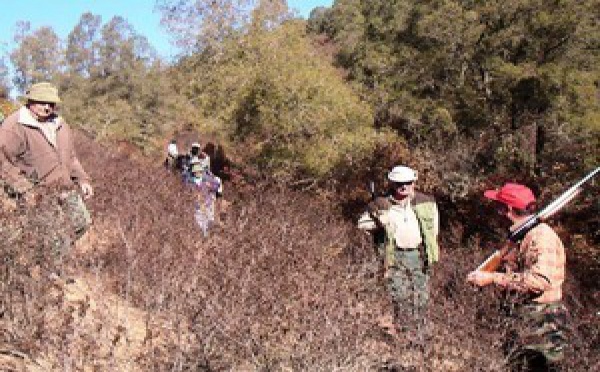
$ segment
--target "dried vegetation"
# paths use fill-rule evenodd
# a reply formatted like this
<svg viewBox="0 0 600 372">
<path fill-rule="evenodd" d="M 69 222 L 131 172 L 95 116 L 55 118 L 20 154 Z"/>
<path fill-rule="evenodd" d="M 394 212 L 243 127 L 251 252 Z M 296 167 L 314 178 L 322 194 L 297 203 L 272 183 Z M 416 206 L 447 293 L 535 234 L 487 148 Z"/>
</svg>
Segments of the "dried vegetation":
<svg viewBox="0 0 600 372">
<path fill-rule="evenodd" d="M 193 221 L 191 195 L 174 177 L 167 174 L 161 166 L 81 137 L 78 144 L 81 159 L 94 180 L 97 195 L 89 202 L 94 218 L 93 228 L 62 263 L 48 254 L 48 242 L 38 239 L 44 224 L 28 227 L 22 235 L 14 232 L 30 215 L 4 211 L 2 217 L 2 251 L 0 319 L 0 364 L 4 370 L 147 371 L 388 371 L 396 370 L 467 371 L 506 371 L 503 336 L 517 325 L 502 314 L 501 301 L 490 291 L 472 289 L 463 282 L 466 272 L 485 256 L 476 246 L 487 244 L 486 235 L 477 229 L 467 234 L 462 223 L 446 223 L 443 262 L 436 270 L 433 281 L 433 302 L 424 347 L 417 348 L 401 333 L 396 340 L 379 327 L 379 320 L 389 312 L 389 304 L 380 278 L 379 265 L 369 242 L 331 202 L 318 197 L 261 184 L 244 184 L 240 178 L 231 178 L 225 197 L 231 203 L 208 238 L 203 238 Z M 583 237 L 571 251 L 568 303 L 573 313 L 572 345 L 567 363 L 574 372 L 592 370 L 600 363 L 596 351 L 599 345 L 597 281 L 599 267 L 583 247 Z M 446 214 L 454 220 L 462 218 L 459 210 Z M 454 206 L 465 214 L 475 215 L 464 206 Z M 61 280 L 48 279 L 52 272 L 61 274 Z M 39 203 L 51 203 L 53 199 L 48 195 Z"/>
</svg>

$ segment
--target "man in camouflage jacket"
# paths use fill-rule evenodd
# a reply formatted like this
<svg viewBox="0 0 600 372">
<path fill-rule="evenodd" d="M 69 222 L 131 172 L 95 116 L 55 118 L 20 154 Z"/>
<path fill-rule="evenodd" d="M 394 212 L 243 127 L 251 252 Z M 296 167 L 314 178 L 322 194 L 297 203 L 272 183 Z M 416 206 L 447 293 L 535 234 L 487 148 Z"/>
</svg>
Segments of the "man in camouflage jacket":
<svg viewBox="0 0 600 372">
<path fill-rule="evenodd" d="M 515 250 L 504 257 L 505 272 L 493 272 L 475 271 L 469 274 L 468 281 L 480 287 L 494 285 L 512 293 L 514 314 L 522 321 L 518 336 L 516 351 L 511 359 L 518 364 L 514 367 L 519 370 L 556 370 L 563 357 L 566 340 L 567 311 L 562 300 L 562 289 L 565 278 L 566 264 L 565 250 L 562 241 L 550 226 L 545 223 L 541 223 L 528 232 Z M 506 183 L 501 189 L 485 191 L 485 197 L 495 201 L 499 213 L 509 219 L 513 224 L 512 230 L 533 216 L 535 209 L 535 196 L 528 187 L 514 183 Z"/>
</svg>

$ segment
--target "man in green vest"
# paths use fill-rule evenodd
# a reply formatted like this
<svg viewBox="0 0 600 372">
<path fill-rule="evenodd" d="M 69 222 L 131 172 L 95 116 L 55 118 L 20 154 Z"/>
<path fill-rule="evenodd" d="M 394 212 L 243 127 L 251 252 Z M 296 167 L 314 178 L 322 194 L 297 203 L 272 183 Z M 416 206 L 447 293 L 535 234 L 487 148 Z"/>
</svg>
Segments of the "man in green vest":
<svg viewBox="0 0 600 372">
<path fill-rule="evenodd" d="M 404 331 L 418 331 L 424 320 L 429 297 L 428 289 L 429 275 L 433 264 L 439 260 L 439 248 L 437 238 L 439 230 L 439 217 L 438 210 L 434 197 L 415 191 L 415 184 L 418 172 L 406 166 L 396 166 L 387 174 L 391 186 L 389 194 L 375 199 L 369 205 L 368 211 L 363 214 L 358 223 L 359 228 L 381 237 L 378 241 L 378 247 L 383 259 L 384 273 L 394 306 L 394 326 Z"/>
</svg>

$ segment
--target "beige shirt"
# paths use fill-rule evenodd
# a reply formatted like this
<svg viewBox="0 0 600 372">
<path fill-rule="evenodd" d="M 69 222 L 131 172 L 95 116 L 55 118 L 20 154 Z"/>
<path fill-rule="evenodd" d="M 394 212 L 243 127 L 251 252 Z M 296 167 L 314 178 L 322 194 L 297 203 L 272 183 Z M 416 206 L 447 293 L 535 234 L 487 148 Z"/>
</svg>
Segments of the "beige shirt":
<svg viewBox="0 0 600 372">
<path fill-rule="evenodd" d="M 405 200 L 393 205 L 390 209 L 381 213 L 380 220 L 383 224 L 387 225 L 393 233 L 397 248 L 402 249 L 413 249 L 418 247 L 422 242 L 422 235 L 417 217 L 411 205 L 409 198 Z M 365 230 L 372 230 L 376 228 L 376 224 L 367 211 L 360 218 L 358 222 L 358 228 Z M 439 220 L 438 213 L 435 213 L 434 225 L 436 236 L 439 230 Z"/>
</svg>

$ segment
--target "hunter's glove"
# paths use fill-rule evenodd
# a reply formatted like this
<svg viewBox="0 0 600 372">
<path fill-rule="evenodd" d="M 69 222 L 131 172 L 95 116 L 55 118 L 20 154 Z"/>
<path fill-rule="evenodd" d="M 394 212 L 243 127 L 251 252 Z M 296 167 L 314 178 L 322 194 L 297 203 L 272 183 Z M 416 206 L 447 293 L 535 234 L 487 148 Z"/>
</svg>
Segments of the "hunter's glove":
<svg viewBox="0 0 600 372">
<path fill-rule="evenodd" d="M 375 216 L 379 216 L 381 213 L 390 209 L 392 205 L 388 198 L 380 197 L 374 200 L 368 204 L 368 210 L 371 215 Z"/>
<path fill-rule="evenodd" d="M 376 227 L 380 228 L 384 227 L 387 223 L 387 212 L 392 206 L 391 202 L 387 198 L 381 197 L 376 199 L 369 203 L 367 208 L 369 216 L 375 221 Z"/>
</svg>

